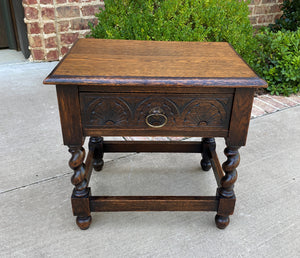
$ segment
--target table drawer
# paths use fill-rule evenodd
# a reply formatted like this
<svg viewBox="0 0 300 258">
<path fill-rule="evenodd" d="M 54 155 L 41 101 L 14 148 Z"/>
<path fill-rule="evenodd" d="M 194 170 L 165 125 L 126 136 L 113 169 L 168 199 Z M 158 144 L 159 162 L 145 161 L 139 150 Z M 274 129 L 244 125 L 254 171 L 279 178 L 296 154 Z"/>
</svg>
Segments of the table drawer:
<svg viewBox="0 0 300 258">
<path fill-rule="evenodd" d="M 117 129 L 124 130 L 151 130 L 164 132 L 164 135 L 173 135 L 173 133 L 168 134 L 168 131 L 182 131 L 221 130 L 228 130 L 230 115 L 232 104 L 232 94 L 150 94 L 110 93 L 86 93 L 80 93 L 81 112 L 83 128 L 94 128 L 104 130 L 114 129 L 115 134 Z"/>
</svg>

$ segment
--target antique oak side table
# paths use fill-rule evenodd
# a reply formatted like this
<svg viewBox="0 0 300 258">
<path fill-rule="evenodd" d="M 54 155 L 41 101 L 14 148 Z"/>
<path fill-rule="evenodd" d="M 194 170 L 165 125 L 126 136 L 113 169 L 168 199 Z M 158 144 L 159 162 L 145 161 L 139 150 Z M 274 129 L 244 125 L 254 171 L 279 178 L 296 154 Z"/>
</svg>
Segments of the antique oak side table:
<svg viewBox="0 0 300 258">
<path fill-rule="evenodd" d="M 233 189 L 237 176 L 236 168 L 240 161 L 238 149 L 245 145 L 255 89 L 259 87 L 266 87 L 266 82 L 259 78 L 236 53 L 228 43 L 170 42 L 87 39 L 79 39 L 68 54 L 45 80 L 44 84 L 56 84 L 63 139 L 64 144 L 68 146 L 72 156 L 68 164 L 74 171 L 71 181 L 75 187 L 71 198 L 73 211 L 78 226 L 82 229 L 87 229 L 91 222 L 91 212 L 119 211 L 217 211 L 215 221 L 218 228 L 225 228 L 229 222 L 229 215 L 233 214 L 236 199 Z M 169 152 L 202 153 L 201 168 L 206 171 L 212 167 L 218 186 L 216 196 L 93 196 L 88 186 L 92 170 L 100 171 L 103 166 L 103 156 L 104 152 Z M 201 142 L 191 142 L 103 141 L 102 136 L 168 136 L 203 137 Z M 224 137 L 226 143 L 225 154 L 228 158 L 221 167 L 216 152 L 216 145 L 213 137 Z M 84 139 L 89 136 L 89 151 L 85 161 Z"/>
</svg>

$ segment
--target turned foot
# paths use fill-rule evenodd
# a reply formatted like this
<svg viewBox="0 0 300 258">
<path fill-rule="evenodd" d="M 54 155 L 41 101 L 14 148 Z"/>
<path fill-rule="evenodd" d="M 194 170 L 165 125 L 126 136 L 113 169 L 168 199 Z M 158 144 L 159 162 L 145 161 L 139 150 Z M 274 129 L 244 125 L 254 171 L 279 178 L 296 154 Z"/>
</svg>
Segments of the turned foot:
<svg viewBox="0 0 300 258">
<path fill-rule="evenodd" d="M 203 148 L 202 153 L 202 159 L 200 163 L 202 170 L 206 171 L 210 170 L 212 166 L 210 161 L 211 157 L 210 148 L 211 148 L 215 149 L 215 145 L 216 146 L 214 138 L 202 138 L 202 144 Z"/>
<path fill-rule="evenodd" d="M 103 167 L 104 163 L 105 162 L 101 159 L 102 160 L 94 160 L 93 165 L 94 170 L 97 171 L 101 171 Z"/>
<path fill-rule="evenodd" d="M 80 229 L 84 230 L 88 229 L 92 221 L 92 217 L 91 216 L 81 217 L 78 216 L 76 219 L 76 223 Z"/>
<path fill-rule="evenodd" d="M 211 168 L 211 162 L 208 160 L 206 160 L 202 159 L 200 163 L 202 170 L 207 171 L 209 171 Z"/>
<path fill-rule="evenodd" d="M 225 229 L 228 225 L 230 221 L 229 216 L 222 216 L 217 214 L 215 217 L 215 221 L 216 225 L 219 229 Z"/>
<path fill-rule="evenodd" d="M 90 137 L 89 146 L 89 150 L 91 150 L 94 152 L 93 159 L 93 167 L 95 171 L 101 171 L 103 167 L 104 163 L 103 158 L 103 138 L 101 137 Z"/>
</svg>

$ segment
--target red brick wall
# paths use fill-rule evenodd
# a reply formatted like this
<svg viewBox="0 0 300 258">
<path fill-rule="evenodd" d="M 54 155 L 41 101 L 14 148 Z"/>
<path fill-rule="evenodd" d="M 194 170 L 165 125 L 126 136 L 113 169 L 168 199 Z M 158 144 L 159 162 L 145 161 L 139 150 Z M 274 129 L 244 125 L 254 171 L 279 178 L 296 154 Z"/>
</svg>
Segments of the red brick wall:
<svg viewBox="0 0 300 258">
<path fill-rule="evenodd" d="M 88 21 L 97 22 L 94 13 L 99 11 L 99 7 L 104 5 L 102 0 L 23 0 L 23 4 L 25 13 L 25 23 L 27 24 L 29 44 L 31 52 L 30 60 L 42 61 L 40 60 L 51 61 L 57 60 L 60 58 L 67 52 L 77 38 L 85 36 L 89 31 Z"/>
<path fill-rule="evenodd" d="M 249 15 L 250 20 L 254 27 L 266 26 L 271 23 L 274 23 L 276 19 L 280 17 L 282 13 L 281 14 L 280 8 L 280 4 L 282 4 L 283 0 L 251 0 L 251 3 L 249 4 L 250 16 Z"/>
<path fill-rule="evenodd" d="M 75 40 L 84 36 L 89 33 L 88 22 L 97 23 L 94 13 L 99 11 L 99 7 L 104 5 L 103 0 L 22 0 L 25 12 L 25 23 L 27 24 L 28 32 L 29 44 L 31 52 L 30 60 L 41 61 L 52 61 L 61 59 L 72 45 Z M 252 0 L 249 5 L 250 13 L 249 17 L 254 27 L 263 25 L 267 25 L 274 22 L 276 18 L 280 16 L 279 4 L 284 0 Z"/>
</svg>

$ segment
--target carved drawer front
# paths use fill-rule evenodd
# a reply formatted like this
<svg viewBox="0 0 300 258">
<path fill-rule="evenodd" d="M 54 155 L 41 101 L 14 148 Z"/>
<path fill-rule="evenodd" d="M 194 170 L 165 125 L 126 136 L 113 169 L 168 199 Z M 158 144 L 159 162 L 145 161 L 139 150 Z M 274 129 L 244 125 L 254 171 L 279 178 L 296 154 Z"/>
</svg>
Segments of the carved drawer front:
<svg viewBox="0 0 300 258">
<path fill-rule="evenodd" d="M 114 129 L 148 129 L 164 131 L 173 130 L 211 130 L 214 128 L 217 130 L 228 130 L 230 114 L 232 103 L 232 94 L 160 94 L 153 94 L 149 95 L 145 94 L 115 93 L 81 93 L 80 97 L 83 128 Z"/>
</svg>

